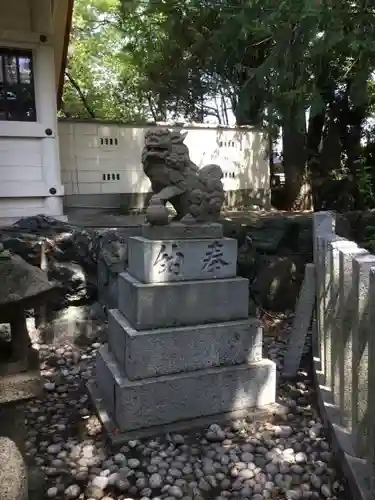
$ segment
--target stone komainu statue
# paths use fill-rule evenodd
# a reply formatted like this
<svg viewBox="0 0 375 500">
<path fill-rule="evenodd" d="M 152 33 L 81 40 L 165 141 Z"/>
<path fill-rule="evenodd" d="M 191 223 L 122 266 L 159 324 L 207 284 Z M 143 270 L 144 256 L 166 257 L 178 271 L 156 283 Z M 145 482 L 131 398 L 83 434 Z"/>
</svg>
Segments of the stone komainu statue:
<svg viewBox="0 0 375 500">
<path fill-rule="evenodd" d="M 219 166 L 213 164 L 207 165 L 200 169 L 190 160 L 188 147 L 183 142 L 187 134 L 168 130 L 163 128 L 155 128 L 148 131 L 145 137 L 145 143 L 142 155 L 143 170 L 151 182 L 153 193 L 148 205 L 146 217 L 149 223 L 157 225 L 168 225 L 168 212 L 165 206 L 168 200 L 178 212 L 174 220 L 184 220 L 185 216 L 189 215 L 199 222 L 213 222 L 219 218 L 221 209 L 224 202 L 224 191 L 222 182 L 223 172 Z"/>
</svg>

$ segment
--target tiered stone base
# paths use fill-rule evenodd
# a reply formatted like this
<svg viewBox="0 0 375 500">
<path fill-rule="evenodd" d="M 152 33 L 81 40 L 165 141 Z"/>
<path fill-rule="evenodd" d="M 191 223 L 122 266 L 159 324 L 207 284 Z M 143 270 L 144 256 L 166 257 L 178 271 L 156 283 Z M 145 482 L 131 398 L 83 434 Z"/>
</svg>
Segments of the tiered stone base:
<svg viewBox="0 0 375 500">
<path fill-rule="evenodd" d="M 196 226 L 195 231 L 199 237 L 194 239 L 194 230 L 177 226 L 170 229 L 173 238 L 167 239 L 166 227 L 160 229 L 160 239 L 156 239 L 157 230 L 145 227 L 141 237 L 129 238 L 129 271 L 118 276 L 119 307 L 109 312 L 109 343 L 100 349 L 96 361 L 95 381 L 90 384 L 89 388 L 99 413 L 110 427 L 123 435 L 151 435 L 183 421 L 189 429 L 189 421 L 242 411 L 252 408 L 264 408 L 275 402 L 276 368 L 274 363 L 262 358 L 262 328 L 257 320 L 248 318 L 248 280 L 236 276 L 237 249 L 235 240 L 222 238 L 219 225 L 214 224 L 210 233 L 210 226 Z"/>
<path fill-rule="evenodd" d="M 212 368 L 190 372 L 166 375 L 138 380 L 130 380 L 119 368 L 114 357 L 106 346 L 101 348 L 97 359 L 96 370 L 96 385 L 105 402 L 106 409 L 121 432 L 172 423 L 177 421 L 230 412 L 235 409 L 262 407 L 275 401 L 275 395 L 276 372 L 274 363 L 266 359 L 245 365 Z"/>
<path fill-rule="evenodd" d="M 111 310 L 109 314 L 108 322 L 109 336 L 108 342 L 109 348 L 119 366 L 126 367 L 126 374 L 130 380 L 134 380 L 188 371 L 192 371 L 220 366 L 228 366 L 258 361 L 262 359 L 262 329 L 258 320 L 250 319 L 183 327 L 158 329 L 138 331 L 132 328 L 130 324 L 118 310 Z"/>
</svg>

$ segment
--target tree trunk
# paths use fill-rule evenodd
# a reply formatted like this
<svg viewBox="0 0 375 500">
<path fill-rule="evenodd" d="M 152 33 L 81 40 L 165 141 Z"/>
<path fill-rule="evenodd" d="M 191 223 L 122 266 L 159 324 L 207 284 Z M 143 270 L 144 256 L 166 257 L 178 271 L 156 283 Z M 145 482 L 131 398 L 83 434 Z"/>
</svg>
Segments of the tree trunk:
<svg viewBox="0 0 375 500">
<path fill-rule="evenodd" d="M 362 129 L 366 114 L 364 109 L 360 107 L 355 107 L 351 113 L 350 126 L 347 131 L 346 142 L 347 167 L 351 175 L 353 190 L 353 194 L 354 210 L 362 210 L 366 207 L 363 206 L 362 194 L 360 190 L 360 177 L 361 173 L 360 171 L 361 167 L 360 162 Z"/>
<path fill-rule="evenodd" d="M 311 191 L 307 172 L 306 126 L 303 126 L 305 118 L 294 114 L 293 118 L 284 121 L 282 128 L 283 160 L 285 179 L 284 197 L 286 210 L 304 210 L 311 209 L 312 205 L 311 200 Z M 302 120 L 298 127 L 298 117 Z"/>
<path fill-rule="evenodd" d="M 359 187 L 360 181 L 359 177 L 360 173 L 361 140 L 364 121 L 365 121 L 367 108 L 367 81 L 363 79 L 362 88 L 362 93 L 360 87 L 354 92 L 362 94 L 357 105 L 350 104 L 352 88 L 355 84 L 355 75 L 350 79 L 348 78 L 346 91 L 343 100 L 340 117 L 342 143 L 343 151 L 346 155 L 346 166 L 350 174 L 351 188 L 353 200 L 353 209 L 358 210 L 363 209 L 360 190 Z"/>
<path fill-rule="evenodd" d="M 312 197 L 314 209 L 318 211 L 322 207 L 320 189 L 326 178 L 326 172 L 323 171 L 320 155 L 320 145 L 321 145 L 323 129 L 325 120 L 325 111 L 323 110 L 322 112 L 310 118 L 309 121 L 307 135 L 307 163 L 311 177 Z"/>
<path fill-rule="evenodd" d="M 304 37 L 304 28 L 300 19 L 296 19 L 296 22 L 290 22 L 290 39 L 284 63 L 285 79 L 281 85 L 281 91 L 287 94 L 294 92 L 295 96 L 284 101 L 281 106 L 283 155 L 285 178 L 285 205 L 288 210 L 304 210 L 312 208 L 311 189 L 307 165 L 307 139 L 305 105 L 306 101 L 298 96 L 300 92 L 300 62 L 305 50 L 303 41 Z"/>
</svg>

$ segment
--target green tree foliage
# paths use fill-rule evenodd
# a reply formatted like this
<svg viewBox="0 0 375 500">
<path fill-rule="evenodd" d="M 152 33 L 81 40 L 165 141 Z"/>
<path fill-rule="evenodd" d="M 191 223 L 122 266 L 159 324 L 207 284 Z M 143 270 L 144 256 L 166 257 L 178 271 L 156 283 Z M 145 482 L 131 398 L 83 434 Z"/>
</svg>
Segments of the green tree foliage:
<svg viewBox="0 0 375 500">
<path fill-rule="evenodd" d="M 123 49 L 123 33 L 118 29 L 119 17 L 119 4 L 117 0 L 76 0 L 66 74 L 62 109 L 65 116 L 77 118 L 92 118 L 133 122 L 144 121 L 147 117 L 148 109 L 147 105 L 139 94 L 139 70 L 132 62 L 132 58 Z"/>
<path fill-rule="evenodd" d="M 312 193 L 316 208 L 325 204 L 323 184 L 332 179 L 349 179 L 348 203 L 359 204 L 359 190 L 365 176 L 360 174 L 363 163 L 361 141 L 364 135 L 366 120 L 374 108 L 374 93 L 371 79 L 375 64 L 375 21 L 373 4 L 368 0 L 224 0 L 77 0 L 75 19 L 64 100 L 66 112 L 73 116 L 94 116 L 131 121 L 177 119 L 200 121 L 212 117 L 225 124 L 232 110 L 238 125 L 255 125 L 265 128 L 273 137 L 282 125 L 284 166 L 286 176 L 285 208 L 305 207 Z M 306 125 L 306 110 L 311 114 Z"/>
<path fill-rule="evenodd" d="M 296 0 L 277 2 L 270 0 L 158 0 L 122 2 L 121 17 L 125 26 L 129 26 L 137 16 L 138 27 L 131 45 L 134 61 L 142 60 L 143 86 L 151 96 L 157 96 L 160 105 L 154 115 L 160 117 L 172 110 L 191 119 L 202 119 L 209 114 L 207 99 L 222 96 L 224 103 L 229 100 L 239 125 L 246 124 L 266 127 L 271 133 L 281 125 L 283 130 L 283 150 L 286 179 L 286 208 L 306 208 L 313 194 L 316 207 L 324 203 L 319 194 L 322 181 L 333 173 L 344 170 L 351 175 L 352 200 L 358 200 L 358 173 L 363 127 L 369 112 L 368 85 L 374 66 L 374 9 L 367 0 Z M 143 31 L 145 19 L 153 19 L 153 33 Z M 306 110 L 310 111 L 310 122 L 306 125 Z M 146 58 L 151 51 L 154 57 Z"/>
</svg>

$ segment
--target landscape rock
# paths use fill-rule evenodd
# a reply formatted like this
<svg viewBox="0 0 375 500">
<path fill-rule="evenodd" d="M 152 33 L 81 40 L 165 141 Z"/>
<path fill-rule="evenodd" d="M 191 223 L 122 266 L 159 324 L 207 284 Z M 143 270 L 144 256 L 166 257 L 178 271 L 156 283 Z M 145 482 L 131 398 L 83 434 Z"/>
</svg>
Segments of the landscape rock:
<svg viewBox="0 0 375 500">
<path fill-rule="evenodd" d="M 276 254 L 278 251 L 284 239 L 288 238 L 288 231 L 290 227 L 290 223 L 287 217 L 281 216 L 273 216 L 268 218 L 260 218 L 251 228 L 247 233 L 251 238 L 253 245 L 259 252 L 271 254 Z"/>
<path fill-rule="evenodd" d="M 304 273 L 304 267 L 306 262 L 303 256 L 296 255 L 282 256 L 275 256 L 261 255 L 256 262 L 256 275 L 251 284 L 251 290 L 260 305 L 267 310 L 278 311 L 293 310 L 298 296 Z"/>
<path fill-rule="evenodd" d="M 212 424 L 208 429 L 205 436 L 208 441 L 213 442 L 220 442 L 224 440 L 226 436 L 224 431 L 222 429 L 218 424 Z"/>
<path fill-rule="evenodd" d="M 65 491 L 64 493 L 66 498 L 69 500 L 75 500 L 80 496 L 81 492 L 81 490 L 79 486 L 77 485 L 70 485 Z"/>
<path fill-rule="evenodd" d="M 45 255 L 48 279 L 57 281 L 60 292 L 59 297 L 53 301 L 53 306 L 58 309 L 78 302 L 91 300 L 96 291 L 96 266 L 98 247 L 98 241 L 100 234 L 96 231 L 79 228 L 46 216 L 40 215 L 21 219 L 10 227 L 4 227 L 0 229 L 0 241 L 4 246 L 4 248 L 21 257 L 30 264 L 37 267 L 41 267 L 43 250 Z"/>
<path fill-rule="evenodd" d="M 250 282 L 250 309 L 253 315 L 257 306 L 268 310 L 278 312 L 293 309 L 296 301 L 303 278 L 305 264 L 312 261 L 312 221 L 310 216 L 289 217 L 276 215 L 270 215 L 261 218 L 252 223 L 241 225 L 237 223 L 225 221 L 224 226 L 224 233 L 226 237 L 235 237 L 238 242 L 238 275 L 248 278 Z"/>
<path fill-rule="evenodd" d="M 51 303 L 51 309 L 59 310 L 72 305 L 78 306 L 93 302 L 97 298 L 98 286 L 98 261 L 104 262 L 103 283 L 107 281 L 107 275 L 119 270 L 125 270 L 127 257 L 126 240 L 119 229 L 103 230 L 86 229 L 63 222 L 41 215 L 21 219 L 11 226 L 0 228 L 0 242 L 6 250 L 21 257 L 30 264 L 40 268 L 42 261 L 42 252 L 44 251 L 45 259 L 44 263 L 49 280 L 56 282 L 59 292 Z"/>
<path fill-rule="evenodd" d="M 98 255 L 97 271 L 98 289 L 98 297 L 101 303 L 109 309 L 117 307 L 117 275 L 125 270 L 127 266 L 127 238 L 121 231 L 115 230 L 110 230 L 104 233 L 101 242 L 101 248 Z"/>
</svg>

